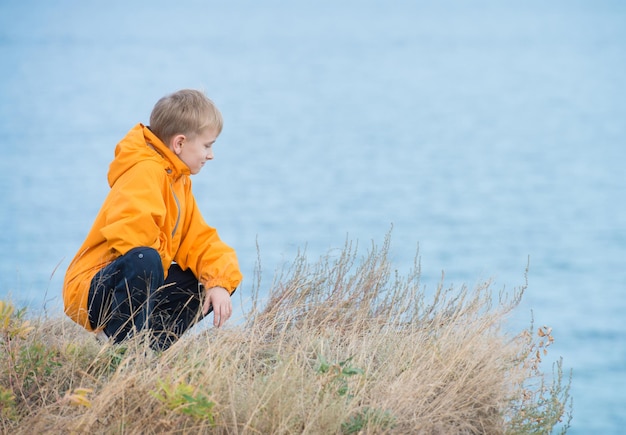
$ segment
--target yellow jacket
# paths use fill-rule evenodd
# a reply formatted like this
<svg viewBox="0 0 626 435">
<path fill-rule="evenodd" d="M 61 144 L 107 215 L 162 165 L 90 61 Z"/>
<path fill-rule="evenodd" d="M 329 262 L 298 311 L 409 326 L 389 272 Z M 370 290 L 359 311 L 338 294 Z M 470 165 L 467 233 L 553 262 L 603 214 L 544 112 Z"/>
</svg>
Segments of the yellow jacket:
<svg viewBox="0 0 626 435">
<path fill-rule="evenodd" d="M 117 146 L 114 159 L 110 165 L 108 179 L 111 189 L 85 241 L 70 264 L 66 273 L 63 291 L 65 313 L 74 321 L 91 331 L 87 308 L 88 294 L 91 280 L 96 273 L 115 259 L 133 248 L 142 246 L 156 249 L 160 253 L 166 277 L 173 260 L 183 269 L 190 269 L 207 289 L 216 286 L 225 287 L 231 294 L 242 279 L 235 251 L 220 240 L 216 230 L 206 224 L 198 208 L 192 193 L 189 167 L 144 125 L 138 123 Z"/>
</svg>

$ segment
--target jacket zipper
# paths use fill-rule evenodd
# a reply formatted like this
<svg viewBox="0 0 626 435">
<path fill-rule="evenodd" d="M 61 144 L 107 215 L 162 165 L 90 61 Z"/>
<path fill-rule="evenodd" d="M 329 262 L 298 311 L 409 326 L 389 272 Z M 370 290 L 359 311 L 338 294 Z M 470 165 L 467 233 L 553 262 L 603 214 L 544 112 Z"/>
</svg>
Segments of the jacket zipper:
<svg viewBox="0 0 626 435">
<path fill-rule="evenodd" d="M 173 237 L 176 231 L 179 224 L 180 216 L 180 204 L 177 196 L 174 190 L 174 187 L 172 182 L 171 184 L 172 192 L 177 208 L 177 217 L 176 222 L 171 235 Z"/>
</svg>

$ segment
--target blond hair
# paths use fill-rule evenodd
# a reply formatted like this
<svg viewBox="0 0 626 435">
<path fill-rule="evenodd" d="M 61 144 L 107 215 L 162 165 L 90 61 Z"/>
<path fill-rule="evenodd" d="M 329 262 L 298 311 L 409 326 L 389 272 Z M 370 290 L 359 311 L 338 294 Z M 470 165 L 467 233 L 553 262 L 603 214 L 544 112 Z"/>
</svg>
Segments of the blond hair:
<svg viewBox="0 0 626 435">
<path fill-rule="evenodd" d="M 184 89 L 163 97 L 155 104 L 150 117 L 150 128 L 157 137 L 167 144 L 171 138 L 178 134 L 193 136 L 208 128 L 215 129 L 219 136 L 223 126 L 223 117 L 213 102 L 200 91 L 188 89 Z"/>
</svg>

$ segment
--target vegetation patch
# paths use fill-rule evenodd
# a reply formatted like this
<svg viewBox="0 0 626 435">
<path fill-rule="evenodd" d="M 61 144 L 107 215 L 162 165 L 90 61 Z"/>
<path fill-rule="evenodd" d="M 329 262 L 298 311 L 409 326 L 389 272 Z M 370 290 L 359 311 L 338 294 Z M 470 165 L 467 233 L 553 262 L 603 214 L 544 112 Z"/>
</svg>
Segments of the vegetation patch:
<svg viewBox="0 0 626 435">
<path fill-rule="evenodd" d="M 547 325 L 513 332 L 504 327 L 509 314 L 519 305 L 525 287 L 508 292 L 494 290 L 488 281 L 473 288 L 440 286 L 427 294 L 420 284 L 419 258 L 405 277 L 397 273 L 388 262 L 389 237 L 381 247 L 373 246 L 362 256 L 349 241 L 341 251 L 310 263 L 303 253 L 276 276 L 268 289 L 262 286 L 260 272 L 252 289 L 252 302 L 243 324 L 217 329 L 200 330 L 188 334 L 163 354 L 155 354 L 140 336 L 121 345 L 103 344 L 67 319 L 30 318 L 8 301 L 0 301 L 0 432 L 20 434 L 43 433 L 181 433 L 241 434 L 274 433 L 346 434 L 367 433 L 515 434 L 567 432 L 571 415 L 570 380 L 560 359 L 553 362 L 553 372 L 543 372 L 555 334 Z"/>
</svg>

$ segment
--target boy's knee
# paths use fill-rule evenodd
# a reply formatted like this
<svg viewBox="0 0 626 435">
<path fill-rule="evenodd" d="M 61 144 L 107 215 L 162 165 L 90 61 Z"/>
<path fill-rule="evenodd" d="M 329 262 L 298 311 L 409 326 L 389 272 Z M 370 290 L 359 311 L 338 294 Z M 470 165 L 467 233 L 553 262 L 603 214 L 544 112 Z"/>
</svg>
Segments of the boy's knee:
<svg viewBox="0 0 626 435">
<path fill-rule="evenodd" d="M 157 250 L 147 247 L 138 247 L 132 249 L 125 254 L 125 259 L 129 260 L 133 263 L 135 268 L 140 270 L 149 271 L 157 273 L 161 276 L 163 276 L 163 267 L 161 258 Z"/>
</svg>

